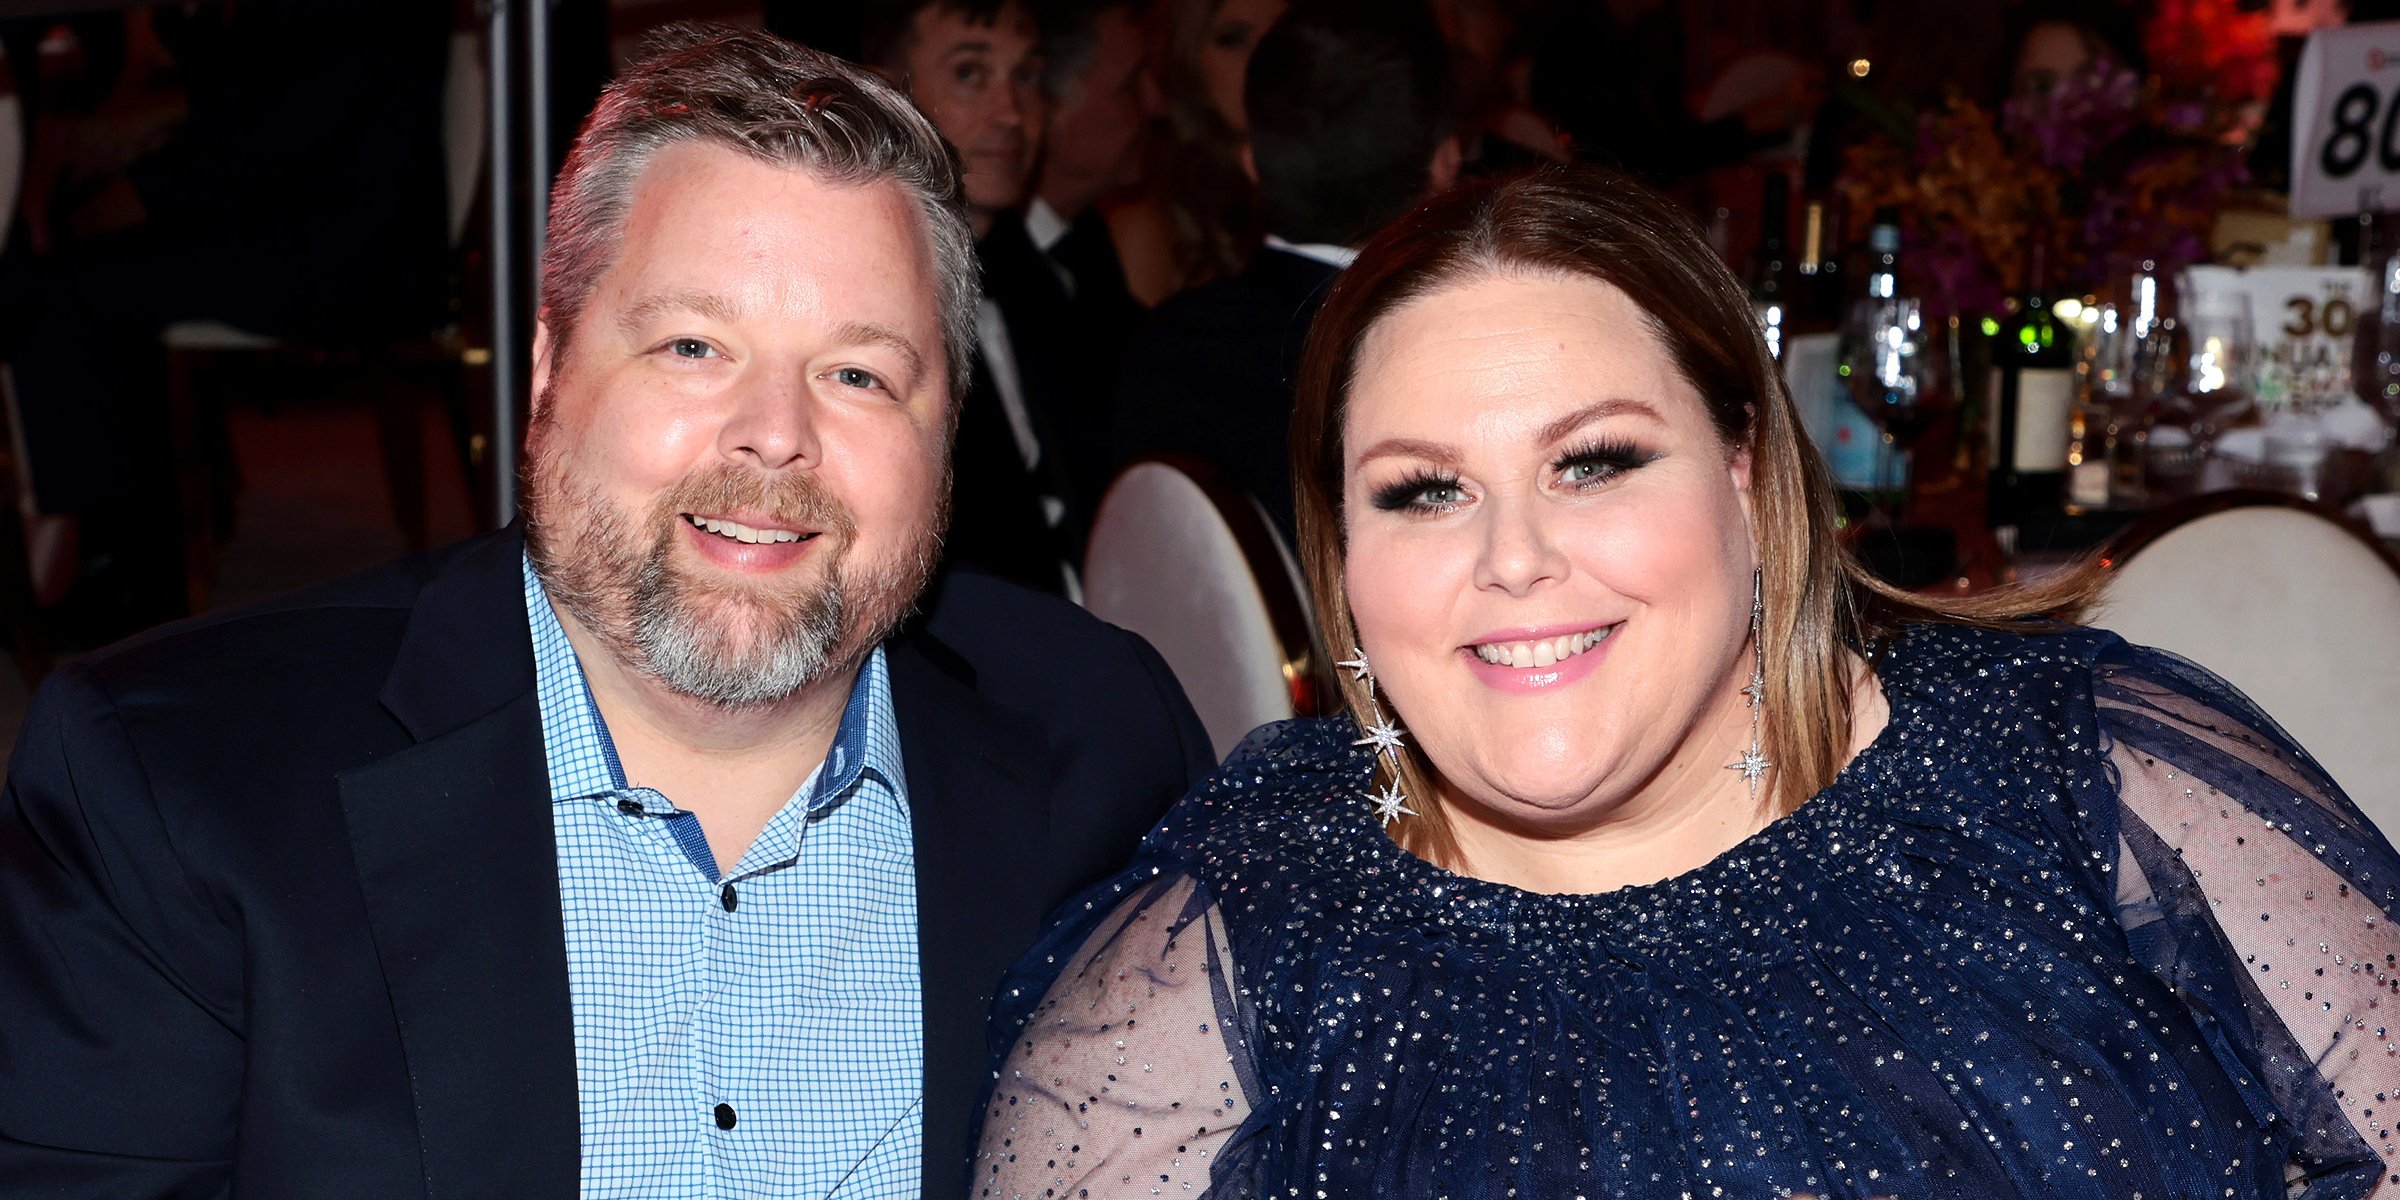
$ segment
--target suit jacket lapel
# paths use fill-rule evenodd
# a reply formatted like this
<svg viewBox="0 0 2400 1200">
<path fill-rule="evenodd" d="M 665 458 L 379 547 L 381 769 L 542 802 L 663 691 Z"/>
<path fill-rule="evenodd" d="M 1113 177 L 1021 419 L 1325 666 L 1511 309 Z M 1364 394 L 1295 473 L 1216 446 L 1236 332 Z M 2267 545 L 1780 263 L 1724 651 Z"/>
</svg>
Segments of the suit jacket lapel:
<svg viewBox="0 0 2400 1200">
<path fill-rule="evenodd" d="M 972 671 L 932 638 L 921 633 L 893 645 L 888 658 L 912 815 L 925 1020 L 925 1193 L 954 1195 L 967 1181 L 970 1130 L 989 1055 L 985 1031 L 993 987 L 1037 933 L 1046 914 L 1026 868 L 1046 852 L 1049 819 L 1046 739 L 1035 724 L 980 697 L 971 689 Z"/>
<path fill-rule="evenodd" d="M 411 1072 L 428 1197 L 568 1197 L 577 1192 L 580 1164 L 574 1042 L 543 736 L 522 603 L 520 538 L 512 528 L 469 553 L 423 592 L 382 695 L 386 706 L 418 740 L 410 749 L 343 774 L 338 782 L 370 920 Z"/>
</svg>

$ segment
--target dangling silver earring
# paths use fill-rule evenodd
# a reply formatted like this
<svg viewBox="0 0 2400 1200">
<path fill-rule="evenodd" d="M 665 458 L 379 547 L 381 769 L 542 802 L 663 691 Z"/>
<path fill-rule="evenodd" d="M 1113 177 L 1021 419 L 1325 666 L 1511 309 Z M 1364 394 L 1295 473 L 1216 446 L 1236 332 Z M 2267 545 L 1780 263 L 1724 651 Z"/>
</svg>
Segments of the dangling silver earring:
<svg viewBox="0 0 2400 1200">
<path fill-rule="evenodd" d="M 1377 816 L 1388 825 L 1403 815 L 1416 816 L 1420 814 L 1408 807 L 1399 780 L 1399 752 L 1404 743 L 1404 735 L 1395 722 L 1388 721 L 1375 700 L 1375 682 L 1363 650 L 1354 646 L 1354 658 L 1336 664 L 1352 671 L 1356 680 L 1366 685 L 1370 720 L 1360 724 L 1365 736 L 1354 741 L 1352 745 L 1372 747 L 1371 754 L 1381 754 L 1389 764 L 1391 782 L 1379 791 L 1368 793 L 1367 798 Z"/>
<path fill-rule="evenodd" d="M 1762 721 L 1764 682 L 1763 665 L 1763 589 L 1762 572 L 1754 570 L 1754 587 L 1752 625 L 1752 637 L 1754 649 L 1754 673 L 1750 684 L 1742 690 L 1749 696 L 1751 735 L 1749 749 L 1738 760 L 1727 765 L 1728 769 L 1740 771 L 1748 784 L 1754 803 L 1761 779 L 1773 765 L 1762 753 Z"/>
</svg>

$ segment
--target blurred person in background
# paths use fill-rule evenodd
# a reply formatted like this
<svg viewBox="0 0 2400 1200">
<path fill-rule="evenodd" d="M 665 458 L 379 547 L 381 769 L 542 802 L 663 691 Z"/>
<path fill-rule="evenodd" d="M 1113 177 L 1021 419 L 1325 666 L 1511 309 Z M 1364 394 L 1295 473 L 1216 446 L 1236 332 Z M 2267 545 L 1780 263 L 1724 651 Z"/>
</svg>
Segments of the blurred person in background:
<svg viewBox="0 0 2400 1200">
<path fill-rule="evenodd" d="M 1288 435 L 1294 367 L 1317 305 L 1358 244 L 1378 226 L 1455 181 L 1462 153 L 1454 129 L 1450 67 L 1443 38 L 1426 8 L 1413 0 L 1304 0 L 1262 37 L 1245 88 L 1249 143 L 1244 155 L 1254 170 L 1269 235 L 1244 270 L 1167 300 L 1137 334 L 1125 360 L 1118 402 L 1117 459 L 1122 463 L 1157 452 L 1194 456 L 1223 470 L 1262 504 L 1288 545 L 1295 536 Z"/>
<path fill-rule="evenodd" d="M 983 288 L 973 383 L 961 409 L 955 453 L 955 516 L 946 549 L 949 558 L 1052 593 L 1069 594 L 1085 512 L 1069 445 L 1092 400 L 1077 374 L 1082 368 L 1061 283 L 1025 228 L 1025 207 L 1031 198 L 1048 121 L 1043 36 L 1034 13 L 1024 0 L 878 0 L 864 18 L 862 58 L 902 88 L 959 152 Z"/>
<path fill-rule="evenodd" d="M 177 321 L 217 321 L 250 335 L 356 348 L 422 336 L 445 321 L 449 263 L 441 121 L 451 13 L 445 5 L 386 0 L 330 5 L 301 0 L 246 0 L 116 14 L 68 26 L 30 21 L 2 29 L 32 113 L 21 231 L 0 266 L 0 352 L 11 371 L 37 509 L 72 519 L 77 547 L 56 633 L 70 645 L 98 644 L 184 613 L 181 512 L 162 331 Z M 225 453 L 202 442 L 185 453 Z"/>
<path fill-rule="evenodd" d="M 1529 43 L 1535 54 L 1531 91 L 1533 101 L 1558 119 L 1581 159 L 1616 167 L 1670 188 L 1784 142 L 1813 114 L 1822 84 L 1818 77 L 1802 75 L 1786 88 L 1760 97 L 1735 114 L 1703 122 L 1693 112 L 1687 57 L 1688 37 L 1682 8 L 1662 0 L 1603 0 L 1588 5 L 1551 7 L 1531 23 Z"/>
<path fill-rule="evenodd" d="M 1469 173 L 1495 173 L 1543 162 L 1562 162 L 1571 159 L 1573 146 L 1563 129 L 1530 102 L 1531 59 L 1521 44 L 1516 16 L 1502 0 L 1433 0 L 1431 7 L 1452 52 L 1456 81 L 1456 102 Z"/>
<path fill-rule="evenodd" d="M 2068 0 L 2032 0 L 2009 10 L 2003 60 L 2011 66 L 2005 99 L 2048 94 L 2100 61 L 2110 62 L 2141 76 L 2147 67 L 2142 47 L 2139 18 L 2130 10 L 2109 2 L 2075 3 Z"/>
<path fill-rule="evenodd" d="M 1188 287 L 1239 272 L 1263 237 L 1254 184 L 1240 164 L 1246 135 L 1242 99 L 1249 60 L 1261 36 L 1285 10 L 1288 0 L 1161 0 L 1151 16 L 1150 57 L 1159 84 L 1164 115 L 1151 148 L 1148 185 L 1140 198 L 1111 214 L 1130 291 L 1140 303 L 1151 306 Z"/>
<path fill-rule="evenodd" d="M 1131 302 L 1104 210 L 1129 200 L 1142 183 L 1151 124 L 1160 111 L 1160 94 L 1145 59 L 1144 0 L 1050 0 L 1041 11 L 1047 48 L 1048 128 L 1034 195 L 1025 213 L 1029 235 L 1063 274 L 1077 298 Z"/>
</svg>

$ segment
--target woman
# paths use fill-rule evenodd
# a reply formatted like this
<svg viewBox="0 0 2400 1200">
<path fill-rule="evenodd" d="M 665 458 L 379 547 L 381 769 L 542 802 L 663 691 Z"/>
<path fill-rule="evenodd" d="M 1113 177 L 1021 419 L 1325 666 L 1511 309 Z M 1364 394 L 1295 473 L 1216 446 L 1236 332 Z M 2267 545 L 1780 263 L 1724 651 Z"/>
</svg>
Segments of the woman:
<svg viewBox="0 0 2400 1200">
<path fill-rule="evenodd" d="M 978 1172 L 983 1195 L 1452 1196 L 2361 1196 L 2391 1177 L 2386 1136 L 2400 1084 L 2384 1006 L 2400 1004 L 2399 859 L 2307 758 L 2237 693 L 2188 663 L 2033 615 L 2076 608 L 2088 582 L 1964 603 L 1897 594 L 1864 577 L 1832 541 L 1832 500 L 1737 284 L 1681 214 L 1618 176 L 1564 168 L 1443 195 L 1378 235 L 1337 285 L 1312 329 L 1294 425 L 1303 548 L 1328 636 L 1358 647 L 1343 682 L 1354 717 L 1265 727 L 1154 831 L 1129 872 L 1073 907 L 1004 987 Z"/>
<path fill-rule="evenodd" d="M 1263 239 L 1255 185 L 1240 163 L 1248 125 L 1242 99 L 1248 63 L 1260 37 L 1286 9 L 1288 0 L 1168 0 L 1151 10 L 1151 56 L 1160 90 L 1161 115 L 1150 142 L 1146 186 L 1132 199 L 1108 205 L 1106 214 L 1132 296 L 1151 307 L 1189 287 L 1239 272 Z"/>
</svg>

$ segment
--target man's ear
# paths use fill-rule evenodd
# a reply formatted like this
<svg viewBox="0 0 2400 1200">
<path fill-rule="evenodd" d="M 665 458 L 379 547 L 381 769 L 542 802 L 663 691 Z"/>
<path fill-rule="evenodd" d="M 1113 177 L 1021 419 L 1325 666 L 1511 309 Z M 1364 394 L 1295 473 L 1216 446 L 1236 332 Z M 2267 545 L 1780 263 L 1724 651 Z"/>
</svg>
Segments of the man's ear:
<svg viewBox="0 0 2400 1200">
<path fill-rule="evenodd" d="M 530 368 L 529 413 L 537 418 L 541 415 L 539 411 L 546 398 L 555 365 L 553 359 L 556 346 L 550 331 L 550 310 L 545 306 L 537 313 Z"/>
<path fill-rule="evenodd" d="M 1427 195 L 1432 195 L 1447 191 L 1456 183 L 1463 166 L 1463 148 L 1458 136 L 1451 135 L 1443 137 L 1436 145 L 1429 161 L 1427 179 Z"/>
<path fill-rule="evenodd" d="M 1259 185 L 1259 177 L 1251 144 L 1245 140 L 1238 151 L 1238 163 L 1243 173 L 1254 186 Z"/>
</svg>

